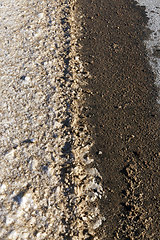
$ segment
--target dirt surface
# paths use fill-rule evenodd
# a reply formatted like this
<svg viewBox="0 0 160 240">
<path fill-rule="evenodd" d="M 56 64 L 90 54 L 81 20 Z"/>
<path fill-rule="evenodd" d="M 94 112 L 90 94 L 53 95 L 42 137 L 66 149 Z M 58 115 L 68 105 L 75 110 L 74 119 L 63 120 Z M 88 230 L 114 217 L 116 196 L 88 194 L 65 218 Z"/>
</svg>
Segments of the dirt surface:
<svg viewBox="0 0 160 240">
<path fill-rule="evenodd" d="M 91 166 L 93 160 L 87 155 L 93 142 L 85 125 L 82 129 L 78 124 L 80 112 L 83 101 L 83 93 L 79 83 L 83 83 L 86 74 L 83 74 L 83 65 L 76 51 L 77 47 L 77 41 L 80 31 L 80 26 L 72 6 L 73 1 L 59 0 L 55 1 L 37 0 L 28 1 L 20 0 L 2 0 L 0 6 L 0 134 L 0 240 L 81 240 L 93 238 L 97 240 L 95 231 L 102 223 L 104 219 L 101 215 L 97 199 L 102 197 L 104 191 L 101 185 L 101 177 L 97 169 Z"/>
<path fill-rule="evenodd" d="M 158 177 L 160 153 L 159 142 L 159 130 L 160 124 L 158 110 L 158 105 L 156 100 L 158 95 L 154 82 L 155 78 L 149 66 L 146 51 L 143 40 L 146 39 L 149 33 L 146 27 L 147 21 L 144 8 L 138 6 L 134 1 L 122 0 L 78 0 L 79 10 L 83 15 L 82 22 L 83 30 L 83 34 L 79 42 L 82 46 L 80 53 L 82 59 L 85 64 L 85 69 L 90 72 L 92 78 L 86 78 L 88 86 L 83 89 L 86 97 L 82 121 L 87 122 L 89 126 L 90 132 L 95 142 L 92 148 L 91 154 L 96 160 L 96 165 L 103 179 L 103 185 L 106 195 L 100 202 L 101 210 L 106 219 L 102 227 L 98 233 L 100 238 L 107 240 L 116 239 L 149 239 L 158 240 L 160 235 L 158 222 L 159 214 L 158 206 L 160 185 Z M 101 237 L 105 232 L 105 238 Z"/>
</svg>

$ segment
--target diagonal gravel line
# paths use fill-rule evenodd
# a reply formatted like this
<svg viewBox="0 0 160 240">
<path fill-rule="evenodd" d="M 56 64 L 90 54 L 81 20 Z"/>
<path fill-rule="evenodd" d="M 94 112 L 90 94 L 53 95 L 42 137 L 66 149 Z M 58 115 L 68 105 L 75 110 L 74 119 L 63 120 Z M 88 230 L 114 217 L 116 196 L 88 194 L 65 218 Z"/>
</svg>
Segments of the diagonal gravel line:
<svg viewBox="0 0 160 240">
<path fill-rule="evenodd" d="M 1 201 L 0 220 L 0 239 L 92 239 L 96 239 L 95 232 L 104 219 L 99 212 L 97 199 L 102 197 L 103 191 L 101 184 L 101 177 L 97 170 L 90 164 L 94 161 L 87 155 L 92 144 L 92 140 L 87 131 L 87 127 L 80 123 L 83 106 L 83 93 L 80 85 L 86 83 L 82 81 L 88 73 L 84 73 L 83 67 L 76 52 L 78 35 L 80 30 L 77 19 L 81 17 L 77 15 L 74 1 L 37 1 L 8 0 L 1 1 L 0 8 L 1 21 L 0 26 L 0 61 L 1 77 L 0 84 L 1 108 L 0 112 L 1 126 L 0 130 L 1 136 L 0 144 L 1 148 L 0 156 L 1 160 L 0 175 L 0 197 Z"/>
</svg>

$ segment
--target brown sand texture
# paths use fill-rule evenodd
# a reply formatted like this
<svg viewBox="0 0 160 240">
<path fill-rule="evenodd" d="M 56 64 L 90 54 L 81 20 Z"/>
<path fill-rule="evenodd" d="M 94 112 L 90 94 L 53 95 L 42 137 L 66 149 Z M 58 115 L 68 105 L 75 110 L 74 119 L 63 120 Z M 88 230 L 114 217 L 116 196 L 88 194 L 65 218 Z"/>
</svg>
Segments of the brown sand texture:
<svg viewBox="0 0 160 240">
<path fill-rule="evenodd" d="M 151 30 L 147 26 L 148 20 L 144 7 L 131 0 L 59 0 L 55 1 L 37 0 L 2 0 L 0 6 L 0 127 L 0 239 L 7 240 L 129 240 L 139 239 L 144 240 L 158 240 L 160 235 L 159 229 L 159 160 L 160 156 L 159 139 L 159 132 L 160 126 L 158 96 L 157 73 L 152 65 L 153 61 L 145 43 L 151 34 Z"/>
</svg>

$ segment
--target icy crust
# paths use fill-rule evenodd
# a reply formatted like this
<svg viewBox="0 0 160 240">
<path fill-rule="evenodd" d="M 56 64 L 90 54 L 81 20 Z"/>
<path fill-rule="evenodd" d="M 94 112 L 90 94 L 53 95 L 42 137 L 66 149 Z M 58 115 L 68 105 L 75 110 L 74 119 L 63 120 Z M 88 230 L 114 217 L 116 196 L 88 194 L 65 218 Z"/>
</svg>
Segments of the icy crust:
<svg viewBox="0 0 160 240">
<path fill-rule="evenodd" d="M 48 239 L 69 239 L 78 240 L 90 238 L 97 239 L 95 231 L 102 223 L 104 219 L 101 215 L 98 206 L 97 200 L 103 196 L 103 190 L 101 184 L 101 177 L 97 169 L 91 167 L 92 160 L 88 154 L 92 144 L 92 140 L 88 133 L 86 125 L 80 128 L 79 124 L 83 103 L 83 93 L 80 85 L 85 83 L 82 79 L 89 73 L 85 73 L 76 51 L 78 47 L 77 40 L 80 30 L 80 20 L 78 25 L 76 11 L 75 1 L 46 1 L 6 0 L 0 2 L 0 14 L 1 18 L 0 29 L 0 42 L 1 46 L 0 59 L 1 78 L 0 83 L 1 108 L 0 113 L 1 124 L 0 131 L 1 136 L 0 143 L 0 157 L 1 161 L 0 174 L 0 239 L 12 240 L 29 239 L 35 240 Z"/>
<path fill-rule="evenodd" d="M 160 90 L 160 1 L 158 0 L 137 0 L 138 4 L 146 7 L 146 12 L 149 19 L 148 24 L 148 26 L 151 31 L 150 38 L 145 41 L 146 46 L 148 51 L 148 54 L 150 59 L 150 63 L 154 72 L 156 76 L 156 84 Z M 160 105 L 160 94 L 159 96 L 158 102 Z"/>
</svg>

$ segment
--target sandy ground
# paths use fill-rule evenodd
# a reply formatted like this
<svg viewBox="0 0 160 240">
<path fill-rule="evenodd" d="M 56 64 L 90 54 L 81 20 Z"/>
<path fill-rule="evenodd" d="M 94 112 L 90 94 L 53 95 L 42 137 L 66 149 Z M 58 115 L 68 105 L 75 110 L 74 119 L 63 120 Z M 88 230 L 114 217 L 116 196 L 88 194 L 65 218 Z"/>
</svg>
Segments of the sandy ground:
<svg viewBox="0 0 160 240">
<path fill-rule="evenodd" d="M 83 78 L 89 74 L 83 72 L 83 66 L 76 51 L 78 35 L 80 31 L 80 24 L 75 20 L 76 12 L 73 8 L 73 1 L 38 1 L 6 0 L 0 2 L 0 67 L 1 71 L 0 90 L 0 116 L 1 122 L 0 132 L 1 136 L 0 143 L 1 148 L 0 155 L 1 162 L 0 173 L 0 240 L 31 239 L 83 239 L 95 235 L 95 229 L 101 225 L 104 218 L 101 217 L 97 203 L 97 199 L 102 197 L 103 191 L 101 184 L 101 177 L 97 169 L 91 166 L 93 160 L 88 155 L 92 142 L 86 126 L 78 123 L 81 116 L 81 106 L 83 102 L 83 96 L 81 85 L 85 85 Z"/>
<path fill-rule="evenodd" d="M 138 1 L 148 4 L 148 11 L 152 5 L 154 12 L 147 13 L 153 18 L 149 22 L 145 10 L 145 6 L 141 7 L 134 1 L 118 0 L 101 1 L 93 0 L 88 1 L 82 0 L 78 0 L 79 8 L 83 16 L 82 24 L 83 28 L 83 36 L 79 41 L 82 45 L 81 54 L 81 58 L 85 64 L 85 69 L 90 72 L 91 78 L 87 78 L 88 86 L 84 110 L 84 117 L 89 127 L 91 135 L 94 140 L 94 144 L 91 150 L 91 156 L 96 160 L 94 165 L 98 168 L 103 180 L 103 187 L 106 197 L 100 201 L 101 211 L 104 215 L 106 219 L 103 225 L 98 231 L 99 237 L 106 240 L 115 239 L 121 239 L 128 240 L 141 239 L 158 240 L 160 235 L 159 228 L 159 191 L 160 187 L 159 178 L 160 138 L 160 129 L 158 97 L 158 90 L 157 85 L 159 77 L 157 63 L 159 60 L 158 55 L 153 69 L 150 64 L 153 66 L 153 57 L 149 59 L 152 55 L 155 43 L 152 35 L 157 31 L 157 40 L 159 35 L 158 26 L 158 18 L 153 17 L 156 11 L 158 12 L 160 8 L 155 9 L 155 4 L 159 1 Z M 151 29 L 155 31 L 151 33 Z M 104 233 L 105 237 L 101 237 Z"/>
<path fill-rule="evenodd" d="M 137 5 L 135 1 L 121 0 L 77 0 L 39 1 L 6 0 L 0 2 L 0 135 L 0 239 L 5 240 L 41 240 L 57 239 L 72 240 L 119 240 L 159 240 L 159 228 L 159 164 L 160 152 L 159 143 L 160 129 L 158 97 L 159 71 L 159 10 L 158 1 L 139 0 L 139 4 L 147 6 L 149 22 L 144 8 Z"/>
</svg>

